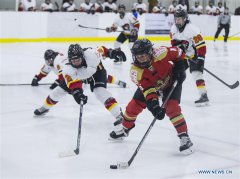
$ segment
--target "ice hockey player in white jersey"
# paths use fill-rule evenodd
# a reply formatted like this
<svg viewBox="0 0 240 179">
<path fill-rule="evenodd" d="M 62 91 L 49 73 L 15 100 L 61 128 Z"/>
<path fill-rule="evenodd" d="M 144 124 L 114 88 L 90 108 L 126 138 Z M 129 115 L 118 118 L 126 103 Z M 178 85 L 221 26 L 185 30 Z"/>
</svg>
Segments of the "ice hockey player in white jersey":
<svg viewBox="0 0 240 179">
<path fill-rule="evenodd" d="M 123 31 L 124 32 L 121 32 L 117 38 L 117 39 L 114 44 L 114 48 L 120 50 L 121 45 L 127 40 L 129 41 L 129 46 L 130 50 L 133 44 L 138 38 L 138 33 L 140 25 L 139 21 L 131 14 L 129 13 L 125 13 L 126 8 L 124 4 L 120 4 L 118 7 L 118 11 L 119 15 L 112 25 L 111 27 L 107 27 L 106 30 L 108 32 L 112 32 L 116 31 L 119 26 Z M 115 62 L 120 62 L 116 60 L 115 60 Z"/>
<path fill-rule="evenodd" d="M 71 91 L 67 86 L 63 77 L 62 73 L 62 69 L 65 64 L 68 63 L 67 57 L 66 57 L 62 54 L 61 54 L 50 49 L 45 52 L 44 56 L 45 60 L 45 63 L 41 70 L 39 74 L 35 76 L 32 82 L 33 87 L 38 85 L 38 81 L 44 77 L 46 77 L 52 70 L 57 76 L 58 74 L 58 79 L 52 84 L 50 88 L 54 90 L 50 92 L 50 93 L 45 100 L 43 105 L 39 108 L 34 111 L 34 114 L 38 116 L 42 115 L 48 112 L 50 108 L 51 108 L 57 104 L 60 100 L 63 97 L 67 94 L 71 94 Z M 114 76 L 108 75 L 107 79 L 107 83 L 114 84 L 116 84 L 123 88 L 125 88 L 126 87 L 126 83 L 122 81 L 118 80 L 115 80 Z M 92 83 L 90 79 L 82 81 L 86 84 Z M 117 58 L 119 57 L 115 57 L 113 58 Z M 87 47 L 85 50 L 88 49 Z M 113 53 L 112 56 L 114 55 Z"/>
<path fill-rule="evenodd" d="M 177 46 L 183 50 L 189 58 L 188 63 L 189 61 L 190 73 L 192 74 L 193 78 L 196 82 L 196 84 L 200 97 L 199 99 L 194 102 L 198 106 L 202 106 L 208 104 L 209 100 L 207 95 L 207 91 L 205 86 L 205 82 L 203 78 L 203 72 L 205 60 L 206 50 L 206 46 L 205 41 L 204 41 L 200 31 L 199 28 L 194 25 L 189 21 L 187 12 L 184 10 L 180 9 L 175 12 L 174 16 L 174 20 L 175 22 L 171 29 L 171 34 L 170 32 L 171 39 L 171 43 L 173 46 Z"/>
<path fill-rule="evenodd" d="M 83 102 L 83 104 L 87 104 L 88 97 L 84 95 L 82 86 L 83 84 L 83 80 L 88 80 L 89 82 L 91 91 L 95 94 L 96 97 L 115 118 L 114 126 L 121 124 L 123 116 L 120 108 L 116 100 L 112 95 L 107 89 L 107 73 L 101 61 L 104 56 L 113 59 L 115 59 L 119 57 L 126 58 L 125 54 L 121 51 L 110 49 L 105 48 L 107 47 L 102 46 L 97 49 L 88 49 L 84 51 L 79 44 L 70 44 L 68 51 L 68 58 L 69 62 L 63 68 L 63 76 L 67 85 L 71 92 L 74 98 L 77 103 Z"/>
<path fill-rule="evenodd" d="M 50 86 L 50 89 L 53 89 L 59 85 L 61 80 L 63 80 L 63 78 L 61 74 L 60 65 L 55 65 L 59 63 L 59 61 L 62 61 L 67 58 L 61 53 L 51 50 L 53 49 L 49 49 L 45 51 L 44 56 L 45 62 L 40 71 L 38 75 L 35 75 L 32 81 L 31 85 L 33 86 L 37 86 L 39 85 L 38 82 L 43 78 L 44 78 L 52 71 L 58 76 L 58 80 L 57 78 L 54 83 Z M 110 75 L 108 75 L 108 79 L 107 83 L 117 85 L 122 88 L 126 88 L 127 84 L 126 82 L 116 79 L 114 76 Z M 87 81 L 84 81 L 84 83 L 87 83 Z M 86 47 L 85 49 L 87 49 Z M 56 57 L 56 61 L 55 59 Z M 60 69 L 60 73 L 59 71 Z"/>
<path fill-rule="evenodd" d="M 58 86 L 60 81 L 63 80 L 62 73 L 61 75 L 61 70 L 59 64 L 66 59 L 64 55 L 62 53 L 56 52 L 50 49 L 49 49 L 45 51 L 44 55 L 45 63 L 42 67 L 39 74 L 34 76 L 34 77 L 31 84 L 32 86 L 36 86 L 40 85 L 38 83 L 41 79 L 45 77 L 52 71 L 58 76 L 58 78 L 50 87 L 50 89 L 53 89 Z"/>
</svg>

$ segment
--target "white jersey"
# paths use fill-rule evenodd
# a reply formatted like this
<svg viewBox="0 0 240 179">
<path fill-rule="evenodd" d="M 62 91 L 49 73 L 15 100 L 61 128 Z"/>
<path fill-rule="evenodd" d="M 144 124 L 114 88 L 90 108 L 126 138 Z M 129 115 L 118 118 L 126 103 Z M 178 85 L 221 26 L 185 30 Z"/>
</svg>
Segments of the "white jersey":
<svg viewBox="0 0 240 179">
<path fill-rule="evenodd" d="M 187 56 L 192 57 L 195 53 L 194 47 L 199 46 L 199 44 L 201 44 L 203 40 L 200 31 L 200 29 L 196 26 L 191 23 L 187 23 L 183 31 L 184 32 L 179 32 L 179 31 L 175 24 L 172 26 L 171 31 L 171 36 L 172 40 L 183 40 L 188 41 L 189 45 L 187 50 L 186 53 Z M 198 40 L 199 38 L 199 42 Z"/>
<path fill-rule="evenodd" d="M 89 10 L 90 10 L 93 5 L 92 3 L 86 4 L 87 3 L 82 3 L 80 6 L 80 11 L 85 12 Z"/>
<path fill-rule="evenodd" d="M 116 11 L 117 9 L 117 5 L 115 3 L 111 3 L 111 4 L 107 2 L 105 2 L 104 1 L 103 6 L 105 10 L 106 8 L 107 7 L 113 11 Z"/>
<path fill-rule="evenodd" d="M 139 23 L 137 19 L 131 14 L 130 13 L 126 13 L 124 17 L 123 18 L 122 20 L 119 15 L 115 21 L 114 20 L 113 26 L 116 27 L 120 27 L 125 31 L 132 31 L 130 30 L 134 29 L 134 25 L 138 23 Z"/>
<path fill-rule="evenodd" d="M 172 4 L 171 4 L 168 9 L 169 14 L 170 13 L 174 13 L 177 9 L 177 6 L 175 6 Z"/>
<path fill-rule="evenodd" d="M 47 3 L 42 3 L 41 6 L 41 10 L 44 10 L 42 11 L 47 10 L 53 10 L 53 4 L 52 3 L 46 4 Z"/>
<path fill-rule="evenodd" d="M 67 2 L 66 1 L 63 5 L 63 9 L 67 11 L 74 11 L 76 9 L 76 5 L 74 4 L 75 3 L 71 4 Z"/>
<path fill-rule="evenodd" d="M 224 11 L 224 7 L 222 6 L 221 8 L 217 6 L 216 8 L 216 12 L 217 10 L 221 13 L 225 12 Z"/>
<path fill-rule="evenodd" d="M 72 82 L 87 79 L 89 78 L 96 73 L 98 66 L 100 63 L 102 59 L 102 55 L 100 53 L 97 49 L 86 49 L 88 50 L 84 51 L 84 57 L 86 62 L 86 66 L 88 67 L 75 68 L 73 67 L 69 64 L 64 65 L 63 70 L 63 76 L 68 87 Z"/>
<path fill-rule="evenodd" d="M 192 8 L 191 8 L 193 12 L 198 12 L 202 13 L 203 12 L 203 8 L 200 4 L 199 6 L 195 7 L 197 6 L 192 6 Z"/>
<path fill-rule="evenodd" d="M 22 3 L 24 7 L 25 12 L 26 10 L 27 12 L 29 8 L 33 7 L 34 10 L 36 7 L 36 0 L 31 0 L 30 2 L 27 0 L 21 0 Z"/>
<path fill-rule="evenodd" d="M 137 10 L 140 9 L 142 9 L 145 13 L 147 10 L 147 5 L 143 3 L 139 4 L 140 3 L 134 3 L 133 5 L 133 9 Z"/>
<path fill-rule="evenodd" d="M 210 7 L 209 5 L 207 6 L 206 7 L 206 12 L 207 14 L 211 14 L 216 13 L 216 7 L 214 6 Z"/>
<path fill-rule="evenodd" d="M 46 63 L 43 66 L 41 70 L 41 73 L 45 75 L 47 75 L 52 71 L 55 73 L 53 74 L 60 75 L 62 73 L 62 69 L 65 63 L 66 65 L 67 61 L 67 58 L 62 54 L 58 54 L 54 60 L 53 66 L 51 66 Z"/>
<path fill-rule="evenodd" d="M 187 11 L 187 5 L 182 6 L 184 5 L 181 4 L 178 4 L 176 7 L 177 11 L 178 9 L 182 9 L 186 11 Z"/>
</svg>

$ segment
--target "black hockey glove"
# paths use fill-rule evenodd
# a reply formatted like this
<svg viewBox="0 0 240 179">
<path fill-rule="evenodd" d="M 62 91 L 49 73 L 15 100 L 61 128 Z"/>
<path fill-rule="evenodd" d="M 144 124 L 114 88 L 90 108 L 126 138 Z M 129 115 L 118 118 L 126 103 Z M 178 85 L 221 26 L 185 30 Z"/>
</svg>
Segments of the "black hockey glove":
<svg viewBox="0 0 240 179">
<path fill-rule="evenodd" d="M 173 70 L 173 75 L 174 79 L 178 81 L 178 84 L 180 84 L 186 79 L 186 75 L 184 61 L 180 61 L 176 62 L 174 67 Z"/>
<path fill-rule="evenodd" d="M 50 87 L 51 91 L 52 90 L 58 86 L 59 86 L 60 82 L 60 80 L 58 79 L 54 81 L 54 82 Z"/>
<path fill-rule="evenodd" d="M 148 109 L 153 115 L 156 119 L 161 120 L 164 118 L 166 110 L 163 108 L 159 106 L 159 101 L 156 99 L 152 99 L 148 101 L 147 102 L 147 107 Z"/>
<path fill-rule="evenodd" d="M 139 29 L 135 28 L 131 30 L 130 35 L 135 36 L 139 35 L 138 34 L 138 30 Z"/>
<path fill-rule="evenodd" d="M 114 62 L 125 62 L 126 61 L 126 57 L 124 53 L 125 52 L 123 52 L 120 50 L 109 49 L 108 53 L 108 57 L 111 59 L 115 59 Z"/>
<path fill-rule="evenodd" d="M 185 53 L 186 53 L 189 46 L 189 42 L 185 40 L 174 40 L 174 42 L 173 46 L 177 46 L 178 47 Z"/>
<path fill-rule="evenodd" d="M 38 86 L 39 85 L 38 82 L 40 81 L 38 77 L 38 75 L 35 75 L 32 81 L 31 85 L 34 86 Z"/>
<path fill-rule="evenodd" d="M 206 59 L 202 56 L 198 56 L 197 58 L 192 58 L 194 59 L 190 60 L 191 63 L 191 60 L 193 64 L 194 63 L 200 71 L 203 71 L 204 67 L 204 59 Z"/>
<path fill-rule="evenodd" d="M 72 94 L 75 100 L 79 105 L 82 100 L 83 104 L 84 105 L 87 103 L 88 97 L 84 95 L 82 90 L 80 89 L 76 89 L 72 91 Z"/>
</svg>

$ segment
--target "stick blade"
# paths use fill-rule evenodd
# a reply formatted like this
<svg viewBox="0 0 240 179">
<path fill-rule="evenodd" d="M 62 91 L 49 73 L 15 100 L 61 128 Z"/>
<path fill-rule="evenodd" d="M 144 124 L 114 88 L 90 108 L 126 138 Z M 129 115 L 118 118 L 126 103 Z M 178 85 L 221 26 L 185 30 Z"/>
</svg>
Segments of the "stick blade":
<svg viewBox="0 0 240 179">
<path fill-rule="evenodd" d="M 74 151 L 68 151 L 70 152 L 65 152 L 59 153 L 59 157 L 61 158 L 72 157 L 77 155 L 79 154 Z"/>
<path fill-rule="evenodd" d="M 126 162 L 117 162 L 117 165 L 110 165 L 110 168 L 113 169 L 127 169 L 129 166 L 130 165 Z"/>
<path fill-rule="evenodd" d="M 231 89 L 234 89 L 238 87 L 239 85 L 239 81 L 236 81 L 234 84 L 229 86 Z"/>
</svg>

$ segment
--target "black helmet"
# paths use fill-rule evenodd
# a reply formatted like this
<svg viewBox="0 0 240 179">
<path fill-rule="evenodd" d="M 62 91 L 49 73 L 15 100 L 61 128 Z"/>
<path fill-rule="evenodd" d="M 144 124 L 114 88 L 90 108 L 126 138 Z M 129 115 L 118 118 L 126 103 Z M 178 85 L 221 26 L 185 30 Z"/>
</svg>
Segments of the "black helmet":
<svg viewBox="0 0 240 179">
<path fill-rule="evenodd" d="M 81 60 L 85 61 L 84 56 L 84 52 L 80 45 L 78 44 L 71 44 L 68 49 L 68 58 L 70 63 L 74 68 L 78 68 L 82 66 L 83 65 L 83 61 L 80 65 L 77 66 L 72 63 L 72 60 L 77 59 L 83 59 Z"/>
<path fill-rule="evenodd" d="M 152 48 L 153 44 L 147 39 L 141 39 L 143 40 L 139 40 L 135 41 L 131 50 L 132 55 L 133 59 L 133 63 L 137 66 L 141 68 L 148 68 L 151 64 L 152 55 L 153 51 L 153 46 Z M 144 55 L 142 54 L 147 54 L 149 56 L 149 60 L 146 62 L 141 63 L 137 60 L 136 55 Z"/>
<path fill-rule="evenodd" d="M 125 10 L 126 10 L 126 6 L 123 4 L 119 4 L 118 7 L 118 9 L 123 8 Z"/>
<path fill-rule="evenodd" d="M 188 15 L 186 11 L 183 9 L 178 9 L 174 14 L 175 24 L 176 26 L 179 30 L 181 32 L 184 30 L 185 26 L 189 21 L 188 19 Z M 176 24 L 176 18 L 179 18 L 180 16 L 183 20 L 183 24 Z"/>
<path fill-rule="evenodd" d="M 126 6 L 123 4 L 119 4 L 118 7 L 118 11 L 120 15 L 120 18 L 123 19 L 125 15 Z"/>
<path fill-rule="evenodd" d="M 56 57 L 58 54 L 58 53 L 50 49 L 49 49 L 45 51 L 44 56 L 45 61 L 48 65 L 53 66 L 53 62 Z"/>
</svg>

